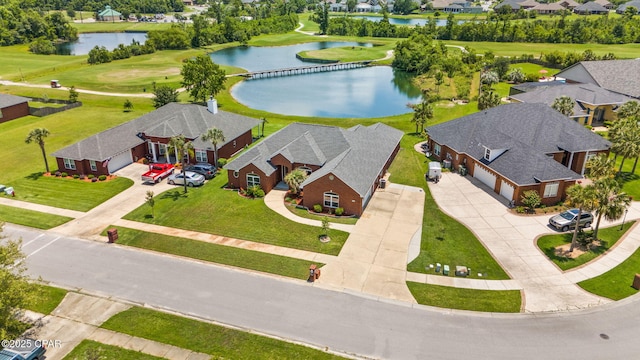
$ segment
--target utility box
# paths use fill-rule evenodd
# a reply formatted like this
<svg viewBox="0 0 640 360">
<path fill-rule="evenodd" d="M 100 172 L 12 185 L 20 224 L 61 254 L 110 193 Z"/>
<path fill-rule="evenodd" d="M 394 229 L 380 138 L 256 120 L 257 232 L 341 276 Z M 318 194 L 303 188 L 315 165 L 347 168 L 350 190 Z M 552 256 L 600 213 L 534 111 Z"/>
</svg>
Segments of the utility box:
<svg viewBox="0 0 640 360">
<path fill-rule="evenodd" d="M 441 164 L 438 162 L 430 162 L 429 165 L 427 177 L 428 180 L 433 180 L 441 177 L 442 169 Z"/>
<path fill-rule="evenodd" d="M 317 278 L 318 277 L 317 272 L 319 272 L 319 270 L 315 264 L 311 264 L 313 265 L 310 265 L 309 272 L 308 282 L 314 282 Z"/>
<path fill-rule="evenodd" d="M 107 230 L 108 240 L 109 243 L 115 243 L 118 238 L 118 234 L 117 229 L 113 228 Z"/>
<path fill-rule="evenodd" d="M 385 189 L 386 185 L 386 180 L 384 179 L 380 179 L 379 184 L 379 188 L 381 189 Z"/>
<path fill-rule="evenodd" d="M 637 290 L 640 290 L 640 274 L 636 274 L 634 278 L 634 279 L 632 287 Z"/>
</svg>

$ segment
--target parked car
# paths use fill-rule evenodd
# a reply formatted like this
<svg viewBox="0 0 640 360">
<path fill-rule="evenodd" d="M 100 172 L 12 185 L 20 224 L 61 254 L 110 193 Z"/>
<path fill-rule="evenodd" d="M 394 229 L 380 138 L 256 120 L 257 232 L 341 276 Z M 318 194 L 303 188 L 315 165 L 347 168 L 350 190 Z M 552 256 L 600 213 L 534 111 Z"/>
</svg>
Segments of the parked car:
<svg viewBox="0 0 640 360">
<path fill-rule="evenodd" d="M 577 221 L 576 222 L 579 209 L 570 209 L 552 217 L 549 220 L 549 224 L 555 228 L 563 231 L 567 231 L 571 228 L 575 228 Z M 594 218 L 592 214 L 587 211 L 583 211 L 580 218 L 579 226 L 584 228 L 586 227 L 590 227 L 592 223 Z"/>
<path fill-rule="evenodd" d="M 42 342 L 31 339 L 18 339 L 16 340 L 3 340 L 3 345 L 7 342 L 7 346 L 0 351 L 0 360 L 33 360 L 44 359 L 44 354 L 46 350 Z"/>
<path fill-rule="evenodd" d="M 188 165 L 184 170 L 189 171 L 197 173 L 202 175 L 208 180 L 214 177 L 216 174 L 217 169 L 213 166 L 207 163 L 198 163 L 194 165 Z"/>
<path fill-rule="evenodd" d="M 195 186 L 199 186 L 203 184 L 205 180 L 205 176 L 189 171 L 179 173 L 175 174 L 175 173 L 168 177 L 168 184 L 175 184 L 184 185 L 185 181 L 187 185 L 191 187 Z"/>
</svg>

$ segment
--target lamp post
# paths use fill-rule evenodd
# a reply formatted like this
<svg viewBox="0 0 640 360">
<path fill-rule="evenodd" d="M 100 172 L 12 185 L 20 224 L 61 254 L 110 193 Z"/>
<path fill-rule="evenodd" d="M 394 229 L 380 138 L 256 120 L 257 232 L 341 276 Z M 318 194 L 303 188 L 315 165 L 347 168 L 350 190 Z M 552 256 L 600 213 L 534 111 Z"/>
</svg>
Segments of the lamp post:
<svg viewBox="0 0 640 360">
<path fill-rule="evenodd" d="M 626 214 L 627 216 L 628 209 L 625 209 L 623 220 L 623 221 L 620 227 L 620 230 L 623 230 L 624 225 L 626 218 Z"/>
</svg>

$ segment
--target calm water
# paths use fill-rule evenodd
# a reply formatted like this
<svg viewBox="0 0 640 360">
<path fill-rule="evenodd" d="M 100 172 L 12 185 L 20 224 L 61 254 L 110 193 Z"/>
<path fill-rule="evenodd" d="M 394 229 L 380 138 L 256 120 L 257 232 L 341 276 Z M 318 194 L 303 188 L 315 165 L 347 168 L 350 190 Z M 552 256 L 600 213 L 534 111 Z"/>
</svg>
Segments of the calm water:
<svg viewBox="0 0 640 360">
<path fill-rule="evenodd" d="M 80 33 L 77 41 L 60 44 L 56 46 L 58 55 L 85 55 L 96 46 L 103 46 L 110 51 L 114 49 L 120 44 L 129 45 L 134 40 L 138 41 L 140 44 L 144 44 L 147 37 L 146 33 L 140 32 L 122 32 L 118 33 Z"/>
<path fill-rule="evenodd" d="M 427 19 L 402 18 L 388 18 L 390 24 L 395 25 L 410 26 L 414 26 L 418 25 L 423 26 L 427 23 Z M 384 17 L 378 16 L 353 16 L 353 18 L 364 19 L 376 22 L 380 21 Z M 445 26 L 447 23 L 447 19 L 435 19 L 436 26 Z M 458 20 L 457 23 L 459 24 L 465 22 L 465 20 Z"/>
</svg>

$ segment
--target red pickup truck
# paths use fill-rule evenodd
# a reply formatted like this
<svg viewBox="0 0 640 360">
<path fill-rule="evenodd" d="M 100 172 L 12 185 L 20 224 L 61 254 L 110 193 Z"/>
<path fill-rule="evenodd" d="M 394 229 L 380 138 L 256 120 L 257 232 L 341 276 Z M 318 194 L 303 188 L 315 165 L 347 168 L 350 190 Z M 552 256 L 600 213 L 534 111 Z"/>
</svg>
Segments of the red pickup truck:
<svg viewBox="0 0 640 360">
<path fill-rule="evenodd" d="M 174 165 L 167 163 L 158 163 L 154 164 L 149 164 L 149 170 L 141 176 L 143 182 L 148 182 L 157 183 L 170 175 L 174 172 Z"/>
</svg>

